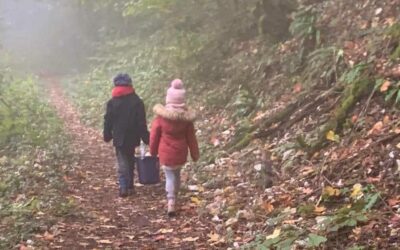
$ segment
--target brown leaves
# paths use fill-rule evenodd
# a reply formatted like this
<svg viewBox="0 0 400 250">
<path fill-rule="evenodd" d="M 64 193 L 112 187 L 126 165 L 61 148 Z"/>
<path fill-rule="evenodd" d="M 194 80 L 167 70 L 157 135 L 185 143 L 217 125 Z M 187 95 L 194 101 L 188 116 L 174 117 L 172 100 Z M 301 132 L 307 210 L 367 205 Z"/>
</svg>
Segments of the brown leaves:
<svg viewBox="0 0 400 250">
<path fill-rule="evenodd" d="M 382 130 L 383 126 L 384 125 L 382 121 L 378 121 L 380 122 L 375 123 L 371 130 L 368 133 L 368 135 L 374 134 L 378 134 Z"/>
<path fill-rule="evenodd" d="M 183 242 L 194 242 L 200 239 L 198 238 L 200 237 L 185 237 L 187 238 L 183 238 L 182 241 Z"/>
<path fill-rule="evenodd" d="M 54 239 L 54 235 L 53 235 L 46 231 L 43 236 L 44 239 L 48 241 L 53 241 Z"/>
<path fill-rule="evenodd" d="M 388 199 L 387 201 L 388 205 L 392 207 L 397 205 L 400 204 L 400 196 L 396 196 L 398 197 Z"/>
<path fill-rule="evenodd" d="M 381 85 L 380 90 L 380 92 L 386 92 L 389 88 L 391 86 L 391 82 L 387 80 Z"/>
<path fill-rule="evenodd" d="M 274 209 L 274 206 L 269 202 L 263 202 L 262 207 L 266 212 L 267 214 L 271 213 Z"/>
<path fill-rule="evenodd" d="M 302 84 L 300 83 L 296 83 L 293 87 L 293 93 L 300 93 L 302 90 Z"/>
</svg>

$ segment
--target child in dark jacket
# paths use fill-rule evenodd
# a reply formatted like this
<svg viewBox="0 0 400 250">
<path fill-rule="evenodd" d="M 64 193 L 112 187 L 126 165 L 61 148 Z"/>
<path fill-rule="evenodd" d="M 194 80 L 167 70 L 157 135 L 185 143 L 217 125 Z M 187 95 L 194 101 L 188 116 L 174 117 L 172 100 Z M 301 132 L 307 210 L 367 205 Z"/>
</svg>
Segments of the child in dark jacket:
<svg viewBox="0 0 400 250">
<path fill-rule="evenodd" d="M 114 79 L 114 87 L 112 93 L 112 99 L 107 102 L 106 111 L 104 118 L 104 128 L 103 133 L 105 142 L 109 142 L 113 139 L 118 165 L 118 176 L 120 189 L 119 194 L 120 197 L 126 197 L 134 192 L 134 186 L 133 182 L 134 176 L 134 151 L 136 147 L 140 145 L 141 139 L 145 144 L 149 144 L 149 133 L 147 129 L 146 116 L 143 102 L 136 93 L 132 85 L 132 80 L 128 74 L 118 74 Z"/>
<path fill-rule="evenodd" d="M 168 90 L 166 98 L 166 106 L 160 104 L 156 105 L 153 110 L 157 116 L 152 124 L 150 136 L 150 153 L 154 156 L 158 155 L 166 177 L 166 187 L 168 206 L 168 215 L 171 216 L 175 215 L 175 205 L 177 196 L 180 186 L 180 168 L 186 163 L 189 150 L 193 160 L 196 161 L 199 159 L 199 150 L 194 127 L 195 113 L 186 107 L 185 102 L 185 91 L 181 80 L 177 79 L 171 83 L 171 86 Z"/>
</svg>

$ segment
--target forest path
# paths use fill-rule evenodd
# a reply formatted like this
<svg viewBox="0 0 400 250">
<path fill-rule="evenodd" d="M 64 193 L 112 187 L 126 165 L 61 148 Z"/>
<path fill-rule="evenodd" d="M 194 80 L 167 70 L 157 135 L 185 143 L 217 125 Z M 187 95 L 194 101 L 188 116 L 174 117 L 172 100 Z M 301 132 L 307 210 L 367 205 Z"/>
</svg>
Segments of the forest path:
<svg viewBox="0 0 400 250">
<path fill-rule="evenodd" d="M 76 202 L 78 209 L 78 213 L 59 222 L 53 227 L 54 239 L 47 245 L 51 249 L 200 249 L 211 249 L 207 245 L 207 235 L 210 229 L 202 223 L 197 214 L 195 205 L 190 203 L 190 198 L 181 198 L 181 208 L 177 217 L 171 219 L 166 216 L 166 208 L 165 193 L 163 184 L 152 186 L 136 186 L 136 195 L 123 199 L 118 197 L 118 188 L 116 174 L 116 163 L 114 149 L 111 144 L 103 143 L 101 132 L 96 129 L 85 126 L 80 120 L 80 116 L 78 112 L 65 96 L 61 87 L 57 80 L 48 83 L 50 101 L 64 122 L 66 131 L 72 138 L 72 146 L 79 159 L 79 163 L 69 175 L 64 178 L 68 187 L 66 195 Z M 99 115 L 103 115 L 102 107 L 99 107 Z"/>
</svg>

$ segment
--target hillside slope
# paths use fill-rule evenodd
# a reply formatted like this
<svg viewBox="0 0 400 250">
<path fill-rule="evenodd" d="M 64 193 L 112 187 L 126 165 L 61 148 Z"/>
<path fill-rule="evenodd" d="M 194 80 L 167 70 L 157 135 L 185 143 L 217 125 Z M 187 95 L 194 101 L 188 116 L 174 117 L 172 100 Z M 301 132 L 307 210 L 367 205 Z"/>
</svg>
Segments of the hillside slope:
<svg viewBox="0 0 400 250">
<path fill-rule="evenodd" d="M 169 47 L 168 54 L 154 40 L 142 46 L 128 37 L 116 45 L 108 44 L 102 55 L 131 45 L 136 47 L 129 56 L 135 56 L 133 62 L 120 60 L 99 66 L 102 58 L 95 58 L 96 67 L 84 85 L 73 91 L 87 121 L 97 125 L 102 120 L 97 111 L 108 96 L 107 73 L 117 70 L 133 70 L 137 77 L 138 92 L 143 95 L 148 106 L 161 101 L 168 79 L 180 74 L 186 81 L 191 102 L 200 112 L 198 125 L 203 154 L 202 162 L 185 169 L 194 177 L 187 181 L 194 193 L 187 193 L 199 208 L 199 215 L 214 221 L 215 227 L 209 242 L 216 247 L 236 246 L 280 249 L 321 247 L 327 249 L 388 249 L 398 247 L 400 232 L 400 171 L 400 132 L 397 105 L 400 100 L 400 0 L 366 1 L 327 0 L 323 1 L 298 1 L 287 33 L 274 35 L 262 31 L 264 19 L 252 26 L 249 17 L 243 18 L 241 30 L 234 34 L 227 22 L 237 19 L 222 20 L 217 24 L 205 21 L 198 26 L 201 31 L 210 30 L 211 41 L 193 32 L 186 38 L 192 42 L 185 52 L 174 54 L 176 47 Z M 160 30 L 153 37 L 172 39 Z M 247 28 L 252 32 L 243 32 Z M 165 19 L 168 24 L 173 21 Z"/>
</svg>

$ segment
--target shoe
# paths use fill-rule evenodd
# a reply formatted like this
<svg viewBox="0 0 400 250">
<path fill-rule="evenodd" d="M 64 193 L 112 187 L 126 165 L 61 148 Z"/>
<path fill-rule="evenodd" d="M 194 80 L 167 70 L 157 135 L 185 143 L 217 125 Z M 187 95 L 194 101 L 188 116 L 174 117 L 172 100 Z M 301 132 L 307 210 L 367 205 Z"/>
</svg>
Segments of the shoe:
<svg viewBox="0 0 400 250">
<path fill-rule="evenodd" d="M 119 193 L 119 197 L 124 198 L 128 196 L 129 194 L 127 189 L 120 189 Z"/>
<path fill-rule="evenodd" d="M 175 200 L 171 199 L 169 200 L 168 201 L 167 215 L 170 217 L 176 216 L 175 204 Z"/>
</svg>

